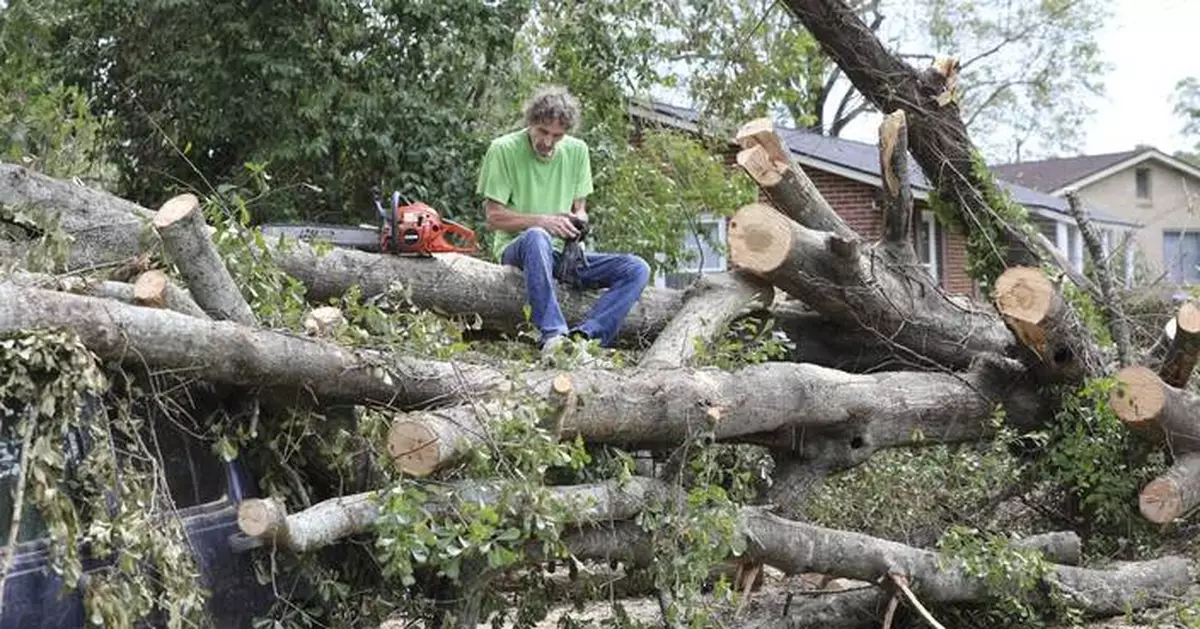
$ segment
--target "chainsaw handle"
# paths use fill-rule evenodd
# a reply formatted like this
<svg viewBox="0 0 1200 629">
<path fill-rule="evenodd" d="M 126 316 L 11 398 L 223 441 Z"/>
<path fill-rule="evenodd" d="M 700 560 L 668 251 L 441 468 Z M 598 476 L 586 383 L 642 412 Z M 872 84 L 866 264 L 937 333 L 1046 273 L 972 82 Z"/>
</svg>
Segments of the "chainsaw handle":
<svg viewBox="0 0 1200 629">
<path fill-rule="evenodd" d="M 446 234 L 453 234 L 467 241 L 469 244 L 464 247 L 453 245 L 447 242 L 443 238 L 442 241 L 449 250 L 459 253 L 475 253 L 478 249 L 475 233 L 471 230 L 463 225 L 455 222 L 443 219 L 444 230 L 443 236 Z"/>
</svg>

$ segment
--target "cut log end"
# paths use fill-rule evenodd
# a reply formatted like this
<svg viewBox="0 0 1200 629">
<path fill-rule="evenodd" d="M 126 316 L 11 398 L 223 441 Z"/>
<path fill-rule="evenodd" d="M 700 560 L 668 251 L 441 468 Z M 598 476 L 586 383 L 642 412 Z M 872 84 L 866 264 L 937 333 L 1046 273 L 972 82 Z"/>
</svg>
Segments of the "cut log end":
<svg viewBox="0 0 1200 629">
<path fill-rule="evenodd" d="M 1152 481 L 1144 487 L 1139 496 L 1139 508 L 1142 515 L 1150 522 L 1160 524 L 1171 522 L 1181 516 L 1184 510 L 1183 499 L 1181 488 L 1170 478 L 1159 478 Z"/>
<path fill-rule="evenodd" d="M 761 186 L 770 187 L 778 185 L 782 179 L 782 174 L 779 163 L 773 161 L 768 153 L 763 147 L 757 145 L 741 150 L 737 155 L 737 163 Z"/>
<path fill-rule="evenodd" d="M 396 469 L 404 474 L 417 477 L 424 477 L 433 473 L 437 468 L 440 461 L 439 440 L 434 432 L 421 423 L 407 420 L 398 420 L 393 423 L 388 435 L 388 448 Z"/>
<path fill-rule="evenodd" d="M 790 160 L 781 140 L 775 131 L 774 123 L 768 118 L 758 118 L 743 125 L 739 130 L 735 139 L 743 149 L 759 146 L 763 148 L 771 160 L 785 164 L 789 163 Z"/>
<path fill-rule="evenodd" d="M 1200 308 L 1194 302 L 1188 301 L 1183 304 L 1178 310 L 1176 320 L 1176 330 L 1192 334 L 1200 334 Z"/>
<path fill-rule="evenodd" d="M 780 267 L 787 259 L 792 247 L 792 231 L 789 219 L 768 205 L 755 203 L 741 208 L 729 223 L 729 244 L 731 258 L 738 267 L 756 274 L 768 273 Z"/>
<path fill-rule="evenodd" d="M 1133 429 L 1143 430 L 1157 425 L 1157 420 L 1167 400 L 1162 380 L 1152 370 L 1139 365 L 1124 368 L 1116 375 L 1116 385 L 1110 392 L 1109 401 L 1112 409 L 1125 425 Z"/>
<path fill-rule="evenodd" d="M 168 279 L 161 270 L 150 270 L 140 275 L 134 283 L 134 300 L 135 304 L 146 307 L 159 308 L 165 307 L 167 301 Z"/>
<path fill-rule="evenodd" d="M 1044 356 L 1047 344 L 1046 332 L 1043 324 L 1050 315 L 1055 303 L 1056 295 L 1055 287 L 1040 269 L 1029 267 L 1014 267 L 1006 270 L 996 281 L 994 292 L 994 300 L 998 311 L 1022 344 Z"/>
<path fill-rule="evenodd" d="M 570 375 L 566 373 L 562 373 L 557 375 L 553 380 L 552 385 L 553 391 L 560 396 L 568 396 L 574 389 L 572 380 Z"/>
<path fill-rule="evenodd" d="M 285 506 L 276 499 L 247 499 L 240 504 L 238 511 L 238 525 L 241 531 L 248 536 L 256 538 L 273 538 L 285 530 L 287 526 L 287 514 Z"/>
<path fill-rule="evenodd" d="M 186 218 L 199 209 L 199 199 L 193 194 L 181 194 L 167 201 L 159 210 L 153 219 L 154 227 L 159 228 L 167 227 Z"/>
</svg>

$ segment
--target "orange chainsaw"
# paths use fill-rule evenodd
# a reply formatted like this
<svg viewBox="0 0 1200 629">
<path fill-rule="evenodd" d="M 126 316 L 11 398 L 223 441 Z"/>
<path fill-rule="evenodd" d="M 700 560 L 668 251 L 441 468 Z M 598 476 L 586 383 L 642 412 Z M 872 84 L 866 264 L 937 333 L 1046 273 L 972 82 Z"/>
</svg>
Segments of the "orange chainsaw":
<svg viewBox="0 0 1200 629">
<path fill-rule="evenodd" d="M 430 256 L 434 253 L 461 253 L 472 254 L 479 251 L 475 233 L 464 225 L 442 218 L 436 210 L 423 202 L 411 202 L 401 205 L 401 194 L 397 191 L 392 194 L 390 212 L 385 210 L 377 191 L 375 204 L 383 224 L 380 229 L 379 244 L 380 251 L 400 255 Z M 459 239 L 463 244 L 457 245 L 445 239 L 449 237 Z"/>
</svg>

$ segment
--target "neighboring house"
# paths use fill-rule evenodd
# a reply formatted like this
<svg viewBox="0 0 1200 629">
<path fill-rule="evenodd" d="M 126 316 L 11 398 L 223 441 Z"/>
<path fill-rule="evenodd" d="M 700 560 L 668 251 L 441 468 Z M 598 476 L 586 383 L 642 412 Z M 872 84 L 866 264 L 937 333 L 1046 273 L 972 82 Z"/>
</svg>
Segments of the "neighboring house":
<svg viewBox="0 0 1200 629">
<path fill-rule="evenodd" d="M 777 127 L 777 131 L 799 164 L 834 210 L 865 240 L 879 240 L 883 227 L 881 178 L 878 145 L 825 136 L 802 130 Z M 948 292 L 978 296 L 977 286 L 966 274 L 965 238 L 961 232 L 937 223 L 927 204 L 932 187 L 910 156 L 910 180 L 914 198 L 913 243 L 920 260 L 929 274 Z M 999 181 L 1014 200 L 1028 209 L 1041 230 L 1077 269 L 1083 269 L 1083 244 L 1064 199 L 1011 183 Z M 631 113 L 641 126 L 665 126 L 692 133 L 700 133 L 696 111 L 658 103 L 643 103 L 632 106 Z M 1093 220 L 1111 240 L 1135 228 L 1135 224 L 1088 207 Z M 659 286 L 680 286 L 696 275 L 701 269 L 690 268 L 666 278 L 655 278 Z M 704 272 L 722 271 L 728 267 L 725 257 L 706 248 Z M 721 244 L 725 242 L 725 221 L 707 217 L 703 223 Z M 738 148 L 731 142 L 726 158 L 731 164 Z M 695 239 L 687 239 L 683 246 L 695 248 Z"/>
<path fill-rule="evenodd" d="M 1120 153 L 1081 156 L 1001 165 L 993 169 L 1007 180 L 1059 197 L 1074 189 L 1084 202 L 1105 208 L 1106 212 L 1139 225 L 1133 236 L 1133 256 L 1121 251 L 1118 242 L 1117 252 L 1124 265 L 1127 285 L 1135 282 L 1135 265 L 1146 275 L 1138 280 L 1151 283 L 1161 279 L 1175 285 L 1200 283 L 1200 168 L 1150 147 L 1140 147 Z"/>
</svg>

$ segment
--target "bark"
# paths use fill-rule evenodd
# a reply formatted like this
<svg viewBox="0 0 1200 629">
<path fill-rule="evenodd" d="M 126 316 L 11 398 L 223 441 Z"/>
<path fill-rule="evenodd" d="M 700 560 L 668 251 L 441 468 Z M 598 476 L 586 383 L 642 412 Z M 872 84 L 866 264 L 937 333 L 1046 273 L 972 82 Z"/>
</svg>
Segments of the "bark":
<svg viewBox="0 0 1200 629">
<path fill-rule="evenodd" d="M 740 268 L 763 277 L 787 293 L 801 297 L 806 304 L 829 319 L 854 328 L 869 339 L 896 344 L 900 357 L 915 360 L 926 358 L 944 367 L 963 368 L 979 354 L 1006 354 L 1018 351 L 1012 336 L 992 312 L 965 302 L 948 298 L 923 271 L 894 265 L 889 257 L 855 239 L 845 239 L 832 233 L 815 231 L 799 225 L 768 206 L 756 203 L 740 209 L 730 223 L 729 247 L 732 261 Z"/>
<path fill-rule="evenodd" d="M 1077 223 L 1084 243 L 1093 262 L 1100 293 L 1099 305 L 1104 314 L 1118 354 L 1118 360 L 1121 367 L 1129 366 L 1134 360 L 1129 326 L 1125 318 L 1108 258 L 1104 254 L 1100 235 L 1088 217 L 1084 208 L 1075 191 L 1070 191 L 1066 195 L 1070 212 Z"/>
<path fill-rule="evenodd" d="M 884 245 L 898 262 L 913 264 L 917 262 L 912 239 L 912 223 L 913 203 L 908 170 L 908 135 L 907 118 L 904 110 L 898 110 L 886 116 L 880 125 L 879 136 L 880 161 L 884 196 Z"/>
<path fill-rule="evenodd" d="M 925 603 L 959 604 L 985 601 L 989 593 L 984 578 L 973 577 L 954 561 L 945 561 L 936 553 L 857 533 L 827 529 L 803 523 L 789 521 L 761 511 L 744 510 L 743 515 L 744 531 L 749 543 L 748 555 L 791 574 L 813 571 L 874 583 L 893 574 L 908 577 L 914 592 Z M 1188 560 L 1176 557 L 1128 564 L 1111 570 L 1088 569 L 1061 565 L 1054 565 L 1045 580 L 1045 585 L 1059 588 L 1071 605 L 1093 616 L 1111 616 L 1171 601 L 1186 592 L 1190 582 Z"/>
<path fill-rule="evenodd" d="M 1200 451 L 1200 395 L 1167 385 L 1151 370 L 1143 366 L 1132 366 L 1122 369 L 1116 376 L 1116 384 L 1110 392 L 1109 399 L 1110 406 L 1124 424 L 1132 430 L 1165 441 L 1170 451 L 1176 456 L 1186 453 Z"/>
<path fill-rule="evenodd" d="M 998 192 L 969 137 L 955 101 L 954 84 L 957 80 L 958 63 L 955 59 L 939 60 L 926 72 L 919 72 L 886 49 L 867 25 L 841 0 L 786 0 L 786 4 L 860 93 L 880 112 L 890 112 L 900 109 L 906 110 L 910 130 L 909 137 L 911 153 L 941 198 L 961 209 L 961 222 L 969 236 L 977 231 L 979 225 L 993 225 L 1001 232 L 1000 253 L 1009 266 L 1022 265 L 1036 266 L 1040 261 L 1038 250 L 1020 226 L 1009 224 L 990 207 L 983 191 Z"/>
<path fill-rule="evenodd" d="M 239 506 L 238 525 L 244 536 L 297 552 L 305 552 L 325 547 L 345 538 L 370 531 L 380 516 L 380 500 L 387 500 L 386 491 L 363 493 L 329 499 L 290 515 L 277 499 L 247 499 Z M 575 526 L 632 519 L 647 505 L 662 499 L 667 491 L 664 485 L 650 479 L 633 477 L 626 482 L 610 481 L 597 484 L 547 487 L 549 498 L 571 507 L 572 518 L 563 524 Z M 502 486 L 474 483 L 460 483 L 450 488 L 433 490 L 439 495 L 424 507 L 429 513 L 439 516 L 453 513 L 455 501 L 494 504 L 502 500 Z"/>
<path fill-rule="evenodd" d="M 196 302 L 214 319 L 234 321 L 246 325 L 257 325 L 257 318 L 238 288 L 211 240 L 198 198 L 190 194 L 185 194 L 173 198 L 164 204 L 152 220 L 169 258 L 178 268 Z"/>
<path fill-rule="evenodd" d="M 1200 504 L 1200 453 L 1191 452 L 1177 456 L 1171 468 L 1165 473 L 1149 483 L 1140 492 L 1139 507 L 1142 514 L 1148 521 L 1158 524 L 1164 524 L 1184 516 Z"/>
<path fill-rule="evenodd" d="M 801 302 L 790 300 L 778 304 L 769 312 L 763 311 L 751 314 L 774 317 L 776 329 L 784 333 L 793 342 L 786 359 L 792 362 L 809 363 L 855 373 L 860 373 L 884 370 L 942 370 L 941 366 L 935 365 L 888 340 L 871 335 L 864 335 L 818 313 L 810 311 Z"/>
<path fill-rule="evenodd" d="M 679 368 L 688 365 L 697 351 L 697 342 L 708 343 L 716 339 L 734 318 L 749 308 L 765 309 L 770 307 L 774 299 L 774 288 L 757 277 L 735 271 L 730 273 L 703 276 L 685 292 L 682 309 L 674 316 L 640 360 L 640 366 L 645 369 Z"/>
<path fill-rule="evenodd" d="M 640 449 L 669 447 L 710 430 L 717 440 L 756 444 L 792 453 L 805 461 L 834 470 L 856 466 L 881 448 L 909 445 L 922 437 L 926 443 L 972 440 L 992 435 L 991 417 L 997 403 L 1004 405 L 1011 420 L 1029 428 L 1047 419 L 1041 399 L 1022 367 L 1011 360 L 980 360 L 971 371 L 959 374 L 907 372 L 856 375 L 807 364 L 767 363 L 750 366 L 732 373 L 711 369 L 653 370 L 619 374 L 600 370 L 580 370 L 570 373 L 579 402 L 562 424 L 562 437 Z M 528 402 L 518 398 L 407 414 L 397 419 L 392 431 L 424 435 L 410 443 L 429 444 L 424 448 L 409 447 L 397 465 L 433 471 L 449 465 L 471 448 L 487 447 L 492 420 L 523 409 Z M 525 386 L 538 398 L 556 403 L 550 385 L 558 373 L 525 373 Z"/>
<path fill-rule="evenodd" d="M 484 391 L 503 381 L 499 373 L 487 368 L 414 359 L 364 350 L 354 351 L 328 342 L 244 326 L 232 322 L 202 320 L 168 311 L 137 307 L 108 300 L 0 283 L 0 334 L 44 327 L 61 327 L 73 330 L 88 348 L 102 359 L 137 368 L 165 369 L 217 383 L 238 386 L 291 391 L 325 400 L 414 408 L 458 399 Z"/>
<path fill-rule="evenodd" d="M 1174 321 L 1174 333 L 1160 367 L 1158 373 L 1164 382 L 1176 388 L 1185 388 L 1195 367 L 1200 350 L 1200 309 L 1193 301 L 1187 301 L 1180 306 Z"/>
<path fill-rule="evenodd" d="M 854 238 L 854 233 L 823 197 L 814 184 L 795 161 L 785 143 L 777 134 L 771 121 L 765 118 L 752 121 L 744 125 L 737 134 L 737 140 L 743 148 L 737 156 L 737 162 L 757 183 L 774 206 L 794 221 L 813 230 L 830 232 L 847 239 Z"/>
<path fill-rule="evenodd" d="M 1014 267 L 1004 271 L 996 281 L 993 295 L 997 310 L 1008 327 L 1028 352 L 1027 360 L 1043 382 L 1080 382 L 1086 377 L 1103 372 L 1104 361 L 1091 333 L 1079 320 L 1054 285 L 1040 268 Z"/>
<path fill-rule="evenodd" d="M 87 280 L 76 276 L 57 276 L 39 273 L 17 272 L 4 280 L 19 286 L 45 289 L 114 300 L 133 305 L 144 305 L 138 303 L 137 287 L 123 282 Z M 207 315 L 191 298 L 187 291 L 169 281 L 165 286 L 165 298 L 162 307 L 182 314 L 201 319 L 208 319 Z"/>
<path fill-rule="evenodd" d="M 0 163 L 0 204 L 17 208 L 31 208 L 57 218 L 60 227 L 67 233 L 75 236 L 67 262 L 70 269 L 78 269 L 102 265 L 130 258 L 142 253 L 156 251 L 158 238 L 148 226 L 154 212 L 99 190 L 53 178 L 20 166 Z M 14 243 L 0 250 L 4 258 L 13 259 L 24 255 L 24 248 Z"/>
</svg>

